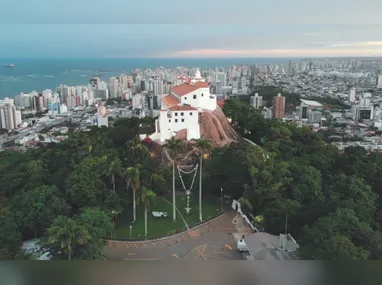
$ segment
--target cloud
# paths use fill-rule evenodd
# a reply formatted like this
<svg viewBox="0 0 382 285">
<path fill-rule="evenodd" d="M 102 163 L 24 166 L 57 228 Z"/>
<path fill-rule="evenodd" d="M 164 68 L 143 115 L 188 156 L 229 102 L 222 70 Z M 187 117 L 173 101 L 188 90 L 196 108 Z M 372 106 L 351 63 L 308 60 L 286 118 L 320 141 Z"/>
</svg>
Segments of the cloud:
<svg viewBox="0 0 382 285">
<path fill-rule="evenodd" d="M 284 25 L 289 24 L 298 24 L 302 25 L 311 24 L 382 24 L 380 13 L 382 9 L 382 0 L 322 0 L 318 1 L 292 0 L 255 1 L 251 0 L 204 0 L 182 1 L 177 0 L 143 1 L 110 0 L 106 1 L 82 0 L 35 0 L 31 1 L 19 0 L 1 0 L 0 23 L 7 23 L 80 24 L 192 24 L 196 22 L 206 24 L 251 24 L 256 25 L 268 23 Z"/>
<path fill-rule="evenodd" d="M 354 50 L 356 49 L 246 49 L 238 50 L 216 49 L 205 49 L 189 50 L 177 51 L 171 54 L 166 54 L 166 57 L 192 57 L 194 58 L 213 57 L 217 58 L 222 57 L 296 57 L 307 56 L 314 57 L 337 56 L 382 56 L 382 45 L 380 49 L 370 49 L 366 50 L 360 49 Z"/>
<path fill-rule="evenodd" d="M 363 42 L 347 43 L 333 44 L 328 46 L 335 47 L 362 47 L 366 48 L 371 47 L 381 47 L 382 49 L 382 41 L 371 41 L 367 42 Z"/>
<path fill-rule="evenodd" d="M 224 57 L 289 56 L 368 56 L 379 55 L 382 48 L 381 25 L 350 25 L 310 24 L 299 25 L 267 23 L 255 25 L 203 25 L 199 24 L 189 25 L 182 24 L 174 25 L 135 25 L 131 24 L 117 25 L 74 24 L 60 25 L 18 25 L 14 24 L 0 25 L 0 56 L 5 57 L 56 57 L 112 57 L 116 58 L 137 57 Z"/>
</svg>

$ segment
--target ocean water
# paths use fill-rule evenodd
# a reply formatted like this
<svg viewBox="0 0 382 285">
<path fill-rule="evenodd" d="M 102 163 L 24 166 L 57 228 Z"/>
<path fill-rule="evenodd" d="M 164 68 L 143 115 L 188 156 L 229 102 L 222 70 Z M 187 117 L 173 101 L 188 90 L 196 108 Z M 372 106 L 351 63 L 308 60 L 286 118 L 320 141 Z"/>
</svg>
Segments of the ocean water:
<svg viewBox="0 0 382 285">
<path fill-rule="evenodd" d="M 88 83 L 90 77 L 97 76 L 103 79 L 107 79 L 113 76 L 117 76 L 123 73 L 128 74 L 135 69 L 140 69 L 155 68 L 161 66 L 168 68 L 174 68 L 179 66 L 188 67 L 210 68 L 221 67 L 231 67 L 232 65 L 251 64 L 257 63 L 262 65 L 282 63 L 290 60 L 286 58 L 258 58 L 202 59 L 168 59 L 158 58 L 152 59 L 146 58 L 144 59 L 0 59 L 0 99 L 6 97 L 14 97 L 22 92 L 27 93 L 34 91 L 40 92 L 45 89 L 50 89 L 54 90 L 59 84 L 74 85 L 82 85 Z M 16 68 L 6 68 L 2 66 L 6 64 L 14 64 Z"/>
</svg>

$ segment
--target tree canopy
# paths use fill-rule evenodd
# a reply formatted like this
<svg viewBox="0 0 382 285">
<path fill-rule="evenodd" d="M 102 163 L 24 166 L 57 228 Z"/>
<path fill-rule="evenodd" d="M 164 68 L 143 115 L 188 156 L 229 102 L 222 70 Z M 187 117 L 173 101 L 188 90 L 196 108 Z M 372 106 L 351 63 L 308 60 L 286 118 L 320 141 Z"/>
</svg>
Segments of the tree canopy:
<svg viewBox="0 0 382 285">
<path fill-rule="evenodd" d="M 150 152 L 139 140 L 139 126 L 142 122 L 138 118 L 116 120 L 112 128 L 92 128 L 87 132 L 69 134 L 69 138 L 58 144 L 50 143 L 38 149 L 31 149 L 23 153 L 8 151 L 0 152 L 0 241 L 0 259 L 13 259 L 20 256 L 20 247 L 23 241 L 34 238 L 39 238 L 43 246 L 43 250 L 49 252 L 54 259 L 101 259 L 105 243 L 103 239 L 113 229 L 112 212 L 119 212 L 131 207 L 131 186 L 142 184 L 161 192 L 165 192 L 166 184 L 162 175 L 163 169 L 158 168 L 158 162 L 150 159 Z M 127 169 L 136 167 L 139 162 L 140 181 L 131 181 L 132 177 L 128 176 Z M 152 120 L 145 120 L 146 125 Z"/>
<path fill-rule="evenodd" d="M 358 147 L 349 147 L 342 153 L 331 145 L 324 142 L 320 136 L 307 127 L 298 128 L 295 124 L 284 123 L 278 120 L 265 120 L 260 112 L 241 100 L 231 99 L 226 101 L 223 110 L 232 120 L 233 126 L 246 138 L 254 142 L 259 147 L 251 146 L 244 142 L 239 142 L 228 147 L 214 150 L 206 170 L 205 182 L 218 188 L 223 187 L 225 193 L 229 193 L 235 198 L 245 202 L 245 210 L 255 216 L 262 215 L 264 219 L 263 223 L 266 231 L 277 235 L 284 232 L 286 219 L 288 232 L 292 234 L 300 246 L 298 254 L 301 259 L 327 259 L 331 260 L 376 259 L 381 258 L 381 227 L 382 209 L 380 172 L 382 167 L 382 153 L 368 153 L 365 149 Z"/>
</svg>

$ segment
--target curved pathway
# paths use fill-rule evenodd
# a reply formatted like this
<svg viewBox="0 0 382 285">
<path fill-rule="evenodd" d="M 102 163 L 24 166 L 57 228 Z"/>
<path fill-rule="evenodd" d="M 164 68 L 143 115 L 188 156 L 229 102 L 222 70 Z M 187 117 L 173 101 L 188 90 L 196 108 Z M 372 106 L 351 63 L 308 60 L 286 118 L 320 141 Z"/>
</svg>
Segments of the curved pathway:
<svg viewBox="0 0 382 285">
<path fill-rule="evenodd" d="M 215 218 L 195 227 L 181 233 L 171 236 L 151 240 L 137 241 L 125 241 L 107 240 L 108 247 L 129 248 L 133 249 L 144 248 L 154 248 L 168 246 L 175 243 L 180 243 L 188 240 L 193 239 L 212 229 L 219 228 L 222 220 L 226 218 L 227 215 L 232 216 L 227 213 L 223 213 L 223 214 Z M 232 228 L 232 223 L 229 227 Z"/>
<path fill-rule="evenodd" d="M 245 233 L 244 229 L 236 227 L 240 218 L 235 211 L 229 211 L 216 218 L 182 233 L 169 237 L 159 239 L 142 241 L 138 242 L 120 241 L 109 241 L 104 252 L 107 260 L 163 260 L 184 259 L 195 260 L 218 259 L 228 259 L 239 260 L 244 258 L 235 250 L 237 238 L 238 240 L 242 234 L 250 234 L 251 232 Z"/>
</svg>

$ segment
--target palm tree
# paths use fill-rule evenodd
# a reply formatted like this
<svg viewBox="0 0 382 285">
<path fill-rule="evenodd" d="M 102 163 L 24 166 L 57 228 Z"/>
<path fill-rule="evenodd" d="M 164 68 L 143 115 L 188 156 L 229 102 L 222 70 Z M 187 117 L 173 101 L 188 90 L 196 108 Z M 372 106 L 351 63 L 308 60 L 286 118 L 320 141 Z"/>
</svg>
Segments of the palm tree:
<svg viewBox="0 0 382 285">
<path fill-rule="evenodd" d="M 87 243 L 91 238 L 89 233 L 85 228 L 81 226 L 74 220 L 68 217 L 60 216 L 55 220 L 51 226 L 47 231 L 47 245 L 59 245 L 60 249 L 67 254 L 69 260 L 71 260 L 73 252 L 73 247 L 77 245 L 83 245 Z"/>
<path fill-rule="evenodd" d="M 111 177 L 112 184 L 114 192 L 116 190 L 115 187 L 115 176 L 120 174 L 121 172 L 121 164 L 119 160 L 120 159 L 116 159 L 112 160 L 105 172 L 106 175 Z"/>
<path fill-rule="evenodd" d="M 176 219 L 176 206 L 175 187 L 175 161 L 178 154 L 183 148 L 183 141 L 179 139 L 175 139 L 174 137 L 170 138 L 172 139 L 166 140 L 167 144 L 167 148 L 172 152 L 173 158 L 172 164 L 173 166 L 173 220 L 175 223 Z"/>
<path fill-rule="evenodd" d="M 199 187 L 199 220 L 201 221 L 203 220 L 202 213 L 202 166 L 203 156 L 209 154 L 213 147 L 211 142 L 202 137 L 199 139 L 195 140 L 197 149 L 198 149 L 199 154 L 200 158 L 200 168 Z"/>
<path fill-rule="evenodd" d="M 143 203 L 144 205 L 144 209 L 145 227 L 145 236 L 147 236 L 147 215 L 148 209 L 149 209 L 151 204 L 155 204 L 157 196 L 156 195 L 152 190 L 145 187 L 143 187 L 140 192 L 140 196 L 138 202 L 139 203 Z"/>
<path fill-rule="evenodd" d="M 137 221 L 136 220 L 136 194 L 139 190 L 141 188 L 140 179 L 140 173 L 139 168 L 140 170 L 140 166 L 139 164 L 134 167 L 131 167 L 127 168 L 127 173 L 128 179 L 127 181 L 126 179 L 126 184 L 128 180 L 130 182 L 127 183 L 129 183 L 132 189 L 133 197 L 133 222 Z"/>
</svg>

